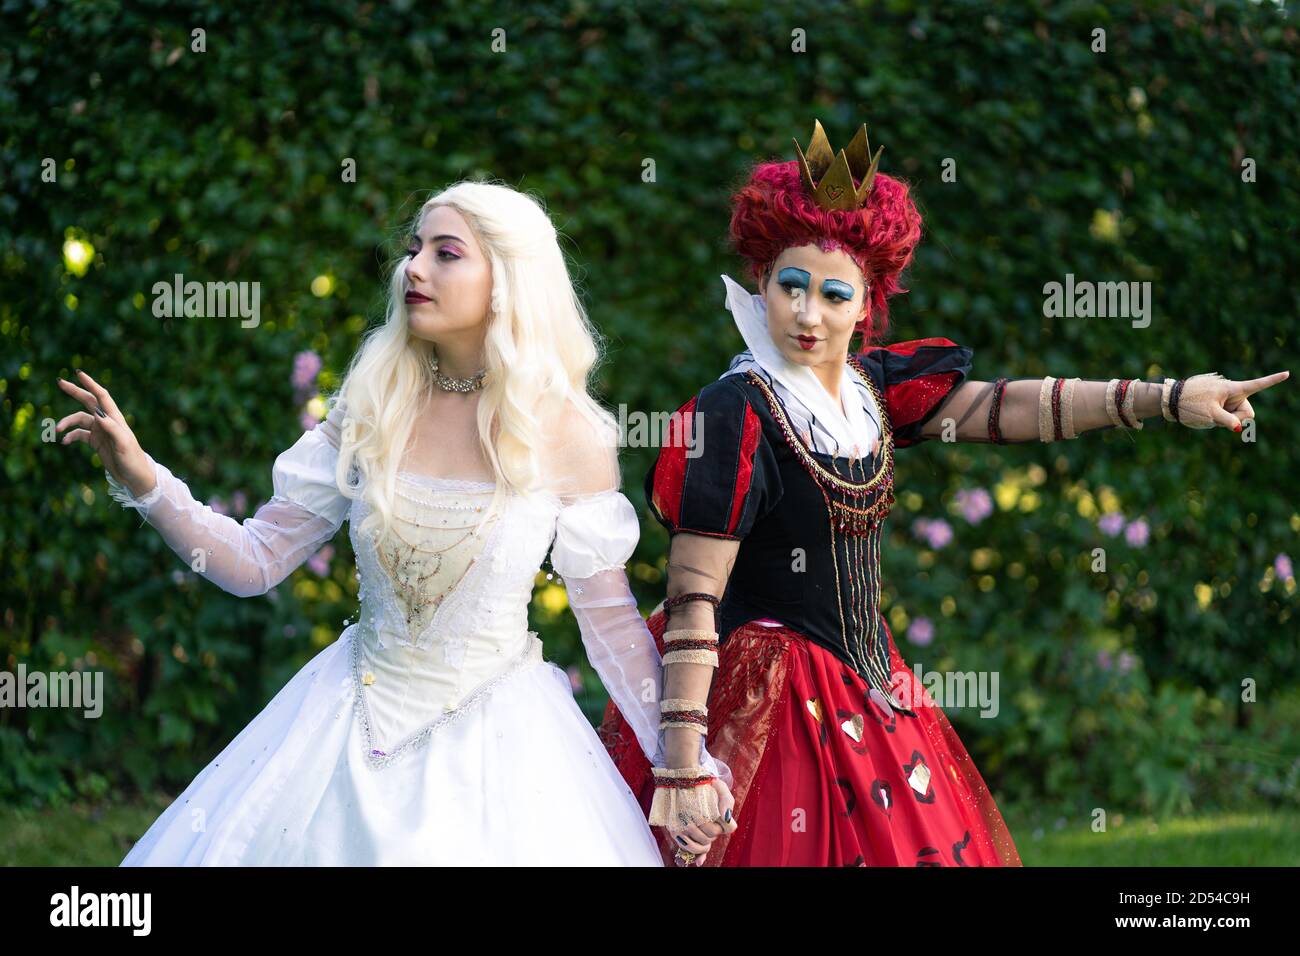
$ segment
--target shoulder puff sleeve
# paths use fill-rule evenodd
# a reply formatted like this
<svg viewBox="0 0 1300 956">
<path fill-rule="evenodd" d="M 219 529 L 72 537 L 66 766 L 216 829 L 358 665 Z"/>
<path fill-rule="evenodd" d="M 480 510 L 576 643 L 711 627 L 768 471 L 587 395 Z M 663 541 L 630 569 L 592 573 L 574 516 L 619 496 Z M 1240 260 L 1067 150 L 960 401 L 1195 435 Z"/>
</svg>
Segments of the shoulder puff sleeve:
<svg viewBox="0 0 1300 956">
<path fill-rule="evenodd" d="M 672 535 L 683 532 L 739 541 L 748 534 L 756 520 L 769 512 L 781 496 L 782 488 L 775 456 L 764 437 L 761 420 L 749 402 L 740 382 L 729 375 L 708 385 L 671 415 L 661 451 L 645 479 L 645 494 L 652 514 Z"/>
<path fill-rule="evenodd" d="M 328 416 L 277 457 L 272 470 L 273 497 L 242 522 L 214 511 L 210 506 L 195 499 L 186 483 L 152 458 L 156 486 L 138 498 L 105 471 L 111 497 L 125 508 L 137 511 L 191 569 L 230 593 L 243 597 L 266 593 L 306 560 L 338 531 L 346 516 L 351 500 L 337 487 L 334 475 L 345 408 L 338 402 Z"/>
<path fill-rule="evenodd" d="M 352 501 L 340 491 L 336 482 L 335 469 L 339 455 L 342 423 L 346 415 L 346 406 L 340 401 L 321 423 L 304 433 L 291 447 L 280 454 L 275 461 L 272 474 L 274 496 L 298 505 L 310 512 L 327 520 L 336 530 L 342 525 Z"/>
<path fill-rule="evenodd" d="M 971 372 L 973 350 L 942 337 L 931 337 L 869 348 L 856 356 L 873 376 L 882 396 L 893 431 L 893 439 L 895 447 L 907 447 L 926 440 L 921 434 L 923 426 L 937 413 L 951 392 L 964 382 Z"/>
<path fill-rule="evenodd" d="M 593 495 L 562 508 L 558 517 L 555 542 L 552 551 L 552 565 L 562 577 L 585 578 L 602 571 L 624 567 L 639 539 L 640 529 L 635 507 L 621 492 L 613 490 Z"/>
</svg>

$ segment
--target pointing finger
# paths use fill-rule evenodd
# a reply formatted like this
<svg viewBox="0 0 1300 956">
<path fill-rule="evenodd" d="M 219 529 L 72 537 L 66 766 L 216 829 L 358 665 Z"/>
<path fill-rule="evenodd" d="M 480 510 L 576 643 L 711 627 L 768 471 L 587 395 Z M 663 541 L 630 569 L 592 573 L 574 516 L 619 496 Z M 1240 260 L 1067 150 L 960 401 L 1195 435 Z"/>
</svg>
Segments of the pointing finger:
<svg viewBox="0 0 1300 956">
<path fill-rule="evenodd" d="M 1269 387 L 1287 379 L 1289 376 L 1289 371 L 1283 371 L 1274 374 L 1249 380 L 1239 383 L 1242 390 L 1248 395 Z"/>
</svg>

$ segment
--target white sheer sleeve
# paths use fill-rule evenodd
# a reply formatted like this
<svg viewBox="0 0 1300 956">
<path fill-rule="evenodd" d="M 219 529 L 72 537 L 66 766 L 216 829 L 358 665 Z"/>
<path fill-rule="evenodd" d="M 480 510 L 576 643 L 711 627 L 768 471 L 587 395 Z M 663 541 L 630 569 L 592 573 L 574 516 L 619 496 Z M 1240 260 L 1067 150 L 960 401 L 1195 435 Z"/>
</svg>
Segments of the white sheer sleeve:
<svg viewBox="0 0 1300 956">
<path fill-rule="evenodd" d="M 573 478 L 562 500 L 567 502 L 560 512 L 550 563 L 564 581 L 570 607 L 576 617 L 587 656 L 620 712 L 634 731 L 644 753 L 653 766 L 664 766 L 663 733 L 659 729 L 663 676 L 662 658 L 638 608 L 624 569 L 639 539 L 640 528 L 635 506 L 621 493 L 616 450 L 591 440 L 581 447 L 571 446 L 566 461 Z M 704 737 L 700 737 L 700 767 L 731 785 L 730 768 L 707 752 Z"/>
<path fill-rule="evenodd" d="M 264 594 L 280 582 L 338 532 L 351 502 L 337 487 L 334 476 L 345 408 L 339 401 L 322 423 L 305 433 L 276 459 L 272 470 L 274 496 L 242 523 L 219 513 L 194 498 L 185 482 L 150 457 L 155 471 L 156 487 L 138 498 L 106 471 L 111 496 L 125 507 L 137 510 L 162 536 L 168 545 L 196 572 L 232 594 L 243 597 Z"/>
</svg>

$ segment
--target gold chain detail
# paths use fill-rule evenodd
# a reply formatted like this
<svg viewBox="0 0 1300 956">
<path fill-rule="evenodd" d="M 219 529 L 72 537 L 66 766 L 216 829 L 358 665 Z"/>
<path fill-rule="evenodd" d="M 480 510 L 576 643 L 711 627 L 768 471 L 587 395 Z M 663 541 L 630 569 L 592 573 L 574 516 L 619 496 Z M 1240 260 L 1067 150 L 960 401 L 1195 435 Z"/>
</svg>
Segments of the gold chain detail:
<svg viewBox="0 0 1300 956">
<path fill-rule="evenodd" d="M 828 483 L 857 497 L 864 495 L 885 479 L 887 474 L 892 471 L 892 428 L 882 428 L 881 447 L 881 466 L 873 477 L 864 482 L 851 481 L 826 468 L 818 461 L 795 433 L 779 399 L 761 377 L 751 370 L 745 373 L 749 380 L 760 389 L 768 403 L 777 422 L 786 436 L 792 449 L 808 468 L 812 469 Z M 884 416 L 883 405 L 869 376 L 862 370 L 861 375 L 876 402 L 883 424 L 887 421 Z M 854 366 L 859 371 L 861 366 Z"/>
</svg>

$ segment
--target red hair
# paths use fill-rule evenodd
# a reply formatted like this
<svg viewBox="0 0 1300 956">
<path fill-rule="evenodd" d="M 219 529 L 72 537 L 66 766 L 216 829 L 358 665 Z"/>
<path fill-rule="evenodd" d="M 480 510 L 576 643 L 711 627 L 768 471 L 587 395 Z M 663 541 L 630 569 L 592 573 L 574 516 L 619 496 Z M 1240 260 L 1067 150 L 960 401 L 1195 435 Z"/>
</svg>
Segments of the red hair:
<svg viewBox="0 0 1300 956">
<path fill-rule="evenodd" d="M 732 196 L 733 211 L 729 233 L 736 252 L 748 261 L 754 278 L 760 281 L 780 254 L 789 247 L 814 244 L 823 251 L 842 249 L 859 266 L 868 287 L 866 316 L 854 327 L 864 335 L 864 345 L 883 336 L 887 328 L 887 298 L 904 291 L 899 275 L 910 262 L 921 234 L 921 219 L 904 182 L 877 172 L 868 200 L 860 209 L 827 211 L 819 207 L 808 192 L 796 161 L 758 163 L 753 169 L 748 182 Z"/>
</svg>

